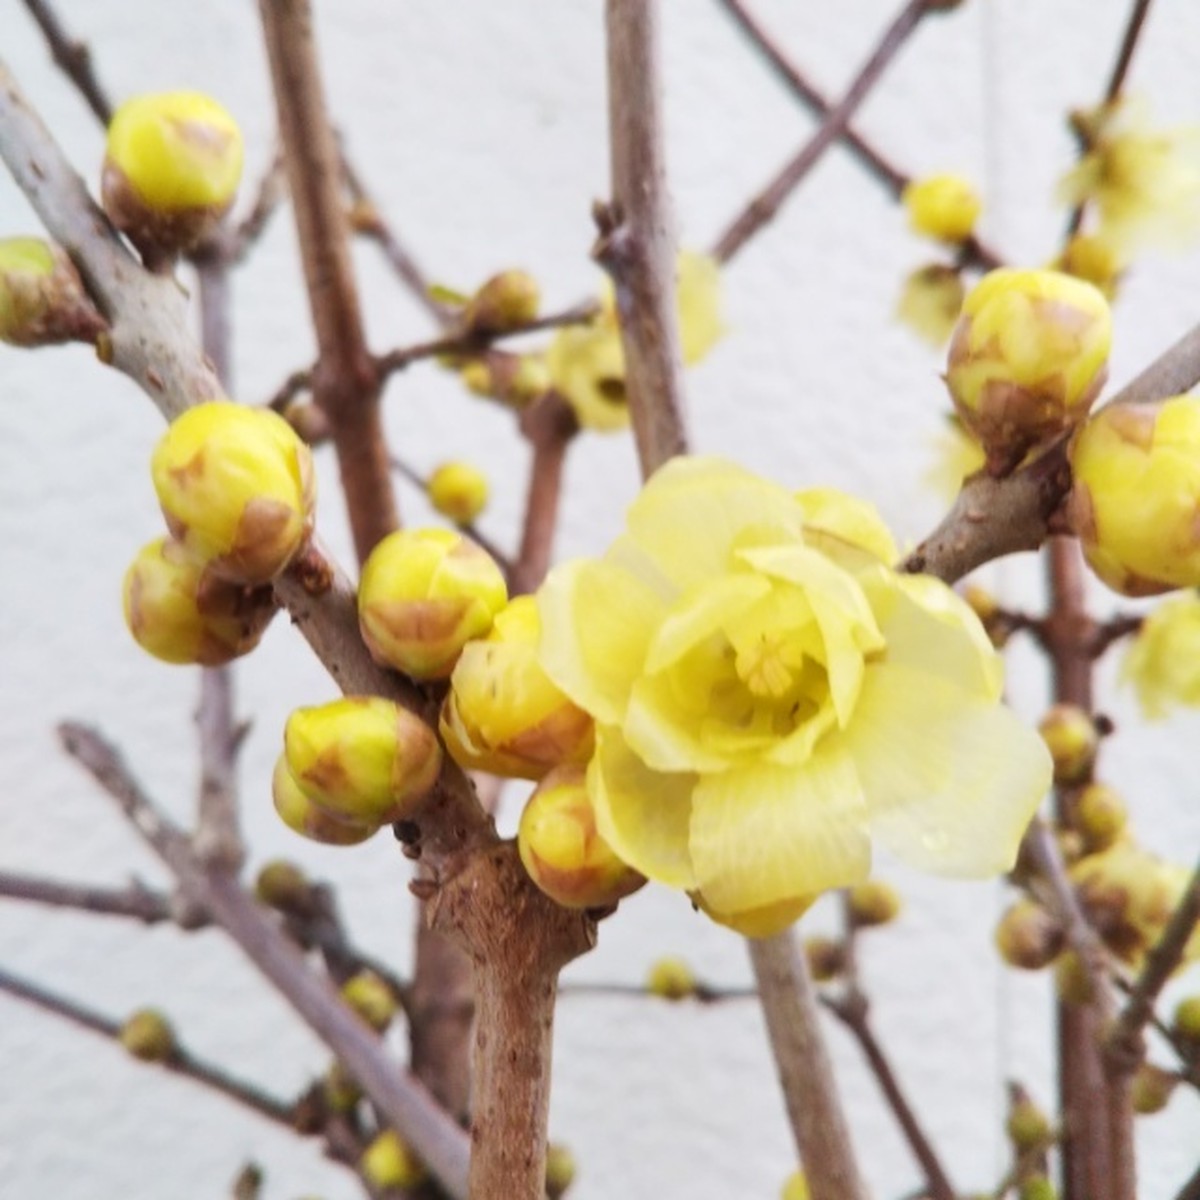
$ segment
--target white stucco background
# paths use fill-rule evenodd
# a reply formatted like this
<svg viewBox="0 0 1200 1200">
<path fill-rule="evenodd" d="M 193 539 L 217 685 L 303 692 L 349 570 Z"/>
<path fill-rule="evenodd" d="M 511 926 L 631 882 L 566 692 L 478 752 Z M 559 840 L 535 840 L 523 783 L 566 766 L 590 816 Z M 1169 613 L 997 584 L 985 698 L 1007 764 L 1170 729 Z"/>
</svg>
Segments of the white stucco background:
<svg viewBox="0 0 1200 1200">
<path fill-rule="evenodd" d="M 188 821 L 196 779 L 194 672 L 159 665 L 135 651 L 119 615 L 119 580 L 134 550 L 160 530 L 146 463 L 161 420 L 136 389 L 81 349 L 22 352 L 0 348 L 0 868 L 109 883 L 165 877 L 101 795 L 58 751 L 52 728 L 64 716 L 96 722 L 122 746 L 145 785 L 180 821 Z M 521 264 L 538 275 L 551 308 L 592 289 L 590 201 L 607 193 L 601 3 L 344 0 L 317 5 L 328 90 L 350 148 L 389 217 L 436 280 L 468 289 L 502 266 Z M 791 484 L 836 484 L 872 498 L 903 538 L 916 538 L 935 521 L 939 500 L 923 481 L 944 408 L 936 356 L 889 320 L 901 275 L 930 256 L 876 184 L 838 151 L 726 274 L 729 335 L 689 379 L 695 442 Z M 705 1008 L 570 996 L 559 1005 L 552 1130 L 580 1159 L 577 1200 L 770 1200 L 795 1162 L 756 1009 L 744 1003 Z M 138 1066 L 109 1044 L 0 997 L 0 1195 L 9 1200 L 212 1200 L 249 1157 L 265 1166 L 269 1200 L 355 1197 L 355 1182 L 306 1144 L 186 1083 Z M 866 107 L 861 125 L 915 173 L 951 166 L 979 178 L 988 195 L 987 232 L 1013 261 L 1044 261 L 1062 224 L 1049 199 L 1071 150 L 1062 115 L 1098 95 L 1129 5 L 1122 0 L 978 0 L 922 29 Z M 1006 899 L 1002 885 L 922 880 L 882 864 L 909 902 L 892 931 L 867 937 L 862 962 L 882 1033 L 953 1177 L 964 1190 L 987 1188 L 1003 1171 L 1002 1085 L 1018 1077 L 1044 1102 L 1052 1097 L 1047 981 L 1002 970 L 990 948 L 990 930 Z M 286 1095 L 325 1064 L 317 1043 L 217 932 L 190 935 L 0 902 L 0 964 L 118 1016 L 148 1002 L 167 1009 L 190 1047 Z M 666 88 L 674 198 L 685 243 L 703 247 L 813 127 L 710 0 L 666 2 Z M 269 157 L 273 118 L 254 6 L 246 0 L 59 0 L 64 19 L 92 44 L 101 78 L 115 96 L 184 85 L 214 91 L 243 123 L 252 179 Z M 412 918 L 405 863 L 385 836 L 348 853 L 300 842 L 278 823 L 267 800 L 267 778 L 288 709 L 332 697 L 334 688 L 283 619 L 238 672 L 241 710 L 255 718 L 242 765 L 252 866 L 284 854 L 339 884 L 348 920 L 362 944 L 407 969 Z M 469 398 L 433 366 L 397 377 L 385 404 L 398 451 L 419 470 L 460 455 L 488 469 L 496 496 L 482 526 L 510 545 L 521 509 L 527 454 L 504 414 Z M 1106 775 L 1129 793 L 1144 841 L 1187 862 L 1200 846 L 1193 715 L 1146 731 L 1106 666 L 1104 704 L 1123 728 L 1105 758 Z M 275 222 L 236 285 L 236 393 L 257 402 L 313 353 L 289 214 Z M 638 981 L 656 955 L 683 954 L 714 984 L 749 981 L 743 944 L 693 914 L 683 898 L 653 887 L 627 902 L 568 980 Z M 894 0 L 831 4 L 759 0 L 755 9 L 824 87 L 842 86 L 892 15 Z M 1139 267 L 1119 302 L 1113 378 L 1120 383 L 1197 319 L 1195 252 Z M 630 440 L 586 435 L 572 453 L 560 551 L 602 549 L 636 485 Z M 54 70 L 21 3 L 0 0 L 0 51 L 93 184 L 102 137 L 78 98 Z M 1165 121 L 1200 118 L 1200 7 L 1176 1 L 1156 7 L 1132 75 Z M 833 1027 L 829 1033 L 859 1147 L 878 1197 L 900 1197 L 920 1177 L 853 1046 Z M 1200 1159 L 1200 1102 L 1180 1093 L 1165 1114 L 1138 1125 L 1144 1198 L 1168 1200 Z M 356 253 L 372 345 L 381 349 L 423 338 L 429 326 L 368 246 Z M 1037 657 L 1017 649 L 1011 693 L 1030 717 L 1045 699 Z M 331 458 L 323 451 L 322 532 L 350 559 Z M 1037 603 L 1036 563 L 1007 564 L 992 576 L 1019 603 Z M 0 180 L 0 236 L 33 229 L 32 215 L 6 178 Z M 427 516 L 417 496 L 401 491 L 407 519 Z M 804 923 L 818 931 L 832 916 L 819 907 Z"/>
</svg>

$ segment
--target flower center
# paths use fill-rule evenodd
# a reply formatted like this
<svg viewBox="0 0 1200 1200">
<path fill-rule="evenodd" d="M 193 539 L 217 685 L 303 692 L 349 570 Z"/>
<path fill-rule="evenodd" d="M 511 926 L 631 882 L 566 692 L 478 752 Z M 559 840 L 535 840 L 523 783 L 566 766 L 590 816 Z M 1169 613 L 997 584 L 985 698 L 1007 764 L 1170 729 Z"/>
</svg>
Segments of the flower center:
<svg viewBox="0 0 1200 1200">
<path fill-rule="evenodd" d="M 750 693 L 757 698 L 779 700 L 792 688 L 796 674 L 803 666 L 805 657 L 801 648 L 778 631 L 770 632 L 761 629 L 756 637 L 732 640 L 735 671 Z"/>
</svg>

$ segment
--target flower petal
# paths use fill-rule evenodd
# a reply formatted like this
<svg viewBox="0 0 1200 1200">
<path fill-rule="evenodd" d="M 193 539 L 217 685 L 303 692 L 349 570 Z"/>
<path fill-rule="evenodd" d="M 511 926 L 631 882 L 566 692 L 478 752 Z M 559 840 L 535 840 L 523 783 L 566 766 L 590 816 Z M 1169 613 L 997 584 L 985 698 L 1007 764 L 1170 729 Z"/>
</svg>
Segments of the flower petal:
<svg viewBox="0 0 1200 1200">
<path fill-rule="evenodd" d="M 763 938 L 779 933 L 788 928 L 806 912 L 819 897 L 818 895 L 804 896 L 757 908 L 728 913 L 721 912 L 713 908 L 701 892 L 692 892 L 692 899 L 706 915 L 716 922 L 734 930 L 746 937 Z"/>
<path fill-rule="evenodd" d="M 1011 868 L 1024 831 L 1051 783 L 1052 767 L 1044 742 L 1009 710 L 981 695 L 969 693 L 933 673 L 887 662 L 868 668 L 851 727 L 843 735 L 853 757 L 869 805 L 872 834 L 910 865 L 939 874 L 967 877 L 989 877 Z"/>
<path fill-rule="evenodd" d="M 817 487 L 796 492 L 796 498 L 804 511 L 806 540 L 826 552 L 836 561 L 840 561 L 838 543 L 863 550 L 888 565 L 896 561 L 898 554 L 892 536 L 872 504 L 829 487 Z"/>
<path fill-rule="evenodd" d="M 634 755 L 617 729 L 602 726 L 597 729 L 597 747 L 587 776 L 598 832 L 620 858 L 646 876 L 668 886 L 687 889 L 695 886 L 688 845 L 694 775 L 653 772 Z"/>
<path fill-rule="evenodd" d="M 718 775 L 701 776 L 693 796 L 690 847 L 698 887 L 710 908 L 725 915 L 760 908 L 864 880 L 871 870 L 866 802 L 850 756 L 828 741 L 800 768 L 760 765 L 738 767 Z"/>
</svg>

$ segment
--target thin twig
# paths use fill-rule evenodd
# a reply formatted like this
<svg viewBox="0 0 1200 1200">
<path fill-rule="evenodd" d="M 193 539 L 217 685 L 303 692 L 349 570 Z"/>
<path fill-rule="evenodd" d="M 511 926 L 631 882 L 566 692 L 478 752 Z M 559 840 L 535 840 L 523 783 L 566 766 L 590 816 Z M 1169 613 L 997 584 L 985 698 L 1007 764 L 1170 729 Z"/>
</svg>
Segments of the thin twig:
<svg viewBox="0 0 1200 1200">
<path fill-rule="evenodd" d="M 559 995 L 563 998 L 585 998 L 606 997 L 638 999 L 654 999 L 661 1003 L 681 1003 L 689 1000 L 705 1005 L 735 1001 L 756 1000 L 759 995 L 757 987 L 723 987 L 697 982 L 687 996 L 677 999 L 659 997 L 650 991 L 645 984 L 610 982 L 584 983 L 563 982 L 559 987 Z"/>
<path fill-rule="evenodd" d="M 287 182 L 282 153 L 276 150 L 267 169 L 263 174 L 255 191 L 253 200 L 246 212 L 229 231 L 222 247 L 222 253 L 225 260 L 231 266 L 241 263 L 263 235 L 287 195 Z"/>
<path fill-rule="evenodd" d="M 928 0 L 907 0 L 904 7 L 886 31 L 875 50 L 857 75 L 841 100 L 831 108 L 818 129 L 804 146 L 728 227 L 713 246 L 712 254 L 720 263 L 727 263 L 764 226 L 772 220 L 788 197 L 820 159 L 826 150 L 842 136 L 854 114 L 878 82 L 892 60 L 918 26 L 929 8 Z"/>
<path fill-rule="evenodd" d="M 107 126 L 111 118 L 113 108 L 93 69 L 90 51 L 86 43 L 72 38 L 66 31 L 51 5 L 45 0 L 24 0 L 26 7 L 42 31 L 54 61 L 72 82 L 102 125 Z"/>
<path fill-rule="evenodd" d="M 0 897 L 30 902 L 102 915 L 111 915 L 137 919 L 149 925 L 175 919 L 175 906 L 170 895 L 149 889 L 136 880 L 123 889 L 55 881 L 0 871 Z"/>
</svg>

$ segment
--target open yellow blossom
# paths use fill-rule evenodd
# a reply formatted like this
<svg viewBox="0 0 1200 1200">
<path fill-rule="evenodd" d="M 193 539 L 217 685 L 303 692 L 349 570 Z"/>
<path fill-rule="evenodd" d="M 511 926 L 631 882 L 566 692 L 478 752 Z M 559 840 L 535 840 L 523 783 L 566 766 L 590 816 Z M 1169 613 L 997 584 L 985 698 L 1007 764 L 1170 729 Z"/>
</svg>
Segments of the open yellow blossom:
<svg viewBox="0 0 1200 1200">
<path fill-rule="evenodd" d="M 949 875 L 987 877 L 1011 866 L 1021 834 L 1050 780 L 1050 760 L 1039 739 L 1000 704 L 1002 666 L 973 611 L 937 579 L 895 573 L 892 539 L 870 506 L 830 490 L 794 494 L 718 458 L 675 459 L 655 475 L 628 512 L 627 530 L 601 559 L 568 563 L 553 571 L 538 595 L 543 631 L 540 660 L 551 679 L 597 722 L 597 745 L 587 774 L 599 832 L 621 858 L 649 878 L 686 890 L 714 919 L 759 936 L 787 926 L 821 891 L 862 881 L 869 875 L 873 838 L 913 865 Z"/>
<path fill-rule="evenodd" d="M 1147 244 L 1171 244 L 1194 237 L 1200 229 L 1200 128 L 1153 129 L 1146 104 L 1138 100 L 1124 99 L 1089 112 L 1075 114 L 1074 121 L 1089 150 L 1062 182 L 1059 193 L 1068 204 L 1093 203 L 1098 211 L 1100 233 L 1122 252 L 1128 253 Z"/>
<path fill-rule="evenodd" d="M 1146 618 L 1137 634 L 1130 642 L 1122 666 L 1122 678 L 1133 684 L 1144 714 L 1150 719 L 1162 719 L 1173 705 L 1200 706 L 1200 597 L 1193 590 L 1164 600 Z"/>
<path fill-rule="evenodd" d="M 625 363 L 612 287 L 606 284 L 598 316 L 590 324 L 565 327 L 559 330 L 546 352 L 546 364 L 552 385 L 569 401 L 582 427 L 605 432 L 624 429 L 630 421 L 625 386 Z M 705 356 L 724 331 L 719 311 L 719 266 L 711 257 L 681 251 L 677 261 L 677 301 L 683 362 L 689 366 Z"/>
</svg>

